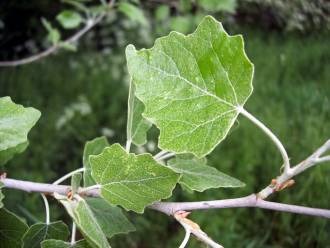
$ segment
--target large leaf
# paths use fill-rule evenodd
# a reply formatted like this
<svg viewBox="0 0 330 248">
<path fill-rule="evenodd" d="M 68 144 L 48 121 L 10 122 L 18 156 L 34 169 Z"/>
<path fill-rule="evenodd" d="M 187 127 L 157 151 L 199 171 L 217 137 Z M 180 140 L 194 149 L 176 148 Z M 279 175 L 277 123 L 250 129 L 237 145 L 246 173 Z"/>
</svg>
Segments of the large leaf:
<svg viewBox="0 0 330 248">
<path fill-rule="evenodd" d="M 10 97 L 2 97 L 0 100 L 0 166 L 6 162 L 16 153 L 22 152 L 26 148 L 27 144 L 27 136 L 29 131 L 35 124 L 40 117 L 40 112 L 33 108 L 25 108 L 21 105 L 18 105 L 13 102 Z"/>
<path fill-rule="evenodd" d="M 83 165 L 85 169 L 84 174 L 84 187 L 86 187 L 91 186 L 96 184 L 94 180 L 91 175 L 91 171 L 90 167 L 89 158 L 90 155 L 97 155 L 101 153 L 105 147 L 109 146 L 109 144 L 106 137 L 102 136 L 94 139 L 90 141 L 86 142 L 83 155 Z"/>
<path fill-rule="evenodd" d="M 87 198 L 86 201 L 93 213 L 96 219 L 101 228 L 107 237 L 110 238 L 117 234 L 130 232 L 135 231 L 134 227 L 129 221 L 123 213 L 121 209 L 115 206 L 110 205 L 108 202 L 101 198 Z"/>
<path fill-rule="evenodd" d="M 104 233 L 92 211 L 89 207 L 87 203 L 84 199 L 80 198 L 80 200 L 75 200 L 77 199 L 70 200 L 62 196 L 55 193 L 54 197 L 60 201 L 66 209 L 69 214 L 74 221 L 81 232 L 85 238 L 92 247 L 101 248 L 109 248 L 110 246 Z"/>
<path fill-rule="evenodd" d="M 3 206 L 3 202 L 2 201 L 4 198 L 4 194 L 3 194 L 1 189 L 5 186 L 4 185 L 0 180 L 0 208 L 4 207 Z"/>
<path fill-rule="evenodd" d="M 80 240 L 76 242 L 72 245 L 70 245 L 72 244 L 61 240 L 49 239 L 50 240 L 46 240 L 41 243 L 41 248 L 92 248 L 88 243 L 86 240 Z"/>
<path fill-rule="evenodd" d="M 189 189 L 201 192 L 207 189 L 213 188 L 226 187 L 242 187 L 246 185 L 238 180 L 223 173 L 212 167 L 208 166 L 202 161 L 199 159 L 191 159 L 189 160 L 185 159 L 175 158 L 168 161 L 168 166 L 176 172 L 182 174 L 179 183 L 189 188 Z"/>
<path fill-rule="evenodd" d="M 0 209 L 0 248 L 21 248 L 21 239 L 24 234 L 28 228 L 28 226 L 18 217 L 13 213 L 9 211 L 4 208 Z"/>
<path fill-rule="evenodd" d="M 21 248 L 39 248 L 42 241 L 48 239 L 54 239 L 65 240 L 67 239 L 69 235 L 69 231 L 67 225 L 61 221 L 56 221 L 58 222 L 53 222 L 48 224 L 44 223 L 37 223 L 31 226 L 24 235 L 22 239 L 23 244 Z"/>
<path fill-rule="evenodd" d="M 172 31 L 168 36 L 157 39 L 153 48 L 138 51 L 131 45 L 127 46 L 126 53 L 129 72 L 136 86 L 136 95 L 145 105 L 144 117 L 156 125 L 160 130 L 159 145 L 162 149 L 179 153 L 192 153 L 201 158 L 211 152 L 217 144 L 223 140 L 239 114 L 239 106 L 243 106 L 252 92 L 253 65 L 247 57 L 244 51 L 244 44 L 241 36 L 230 36 L 226 33 L 221 24 L 208 15 L 202 21 L 194 33 L 187 36 Z"/>
<path fill-rule="evenodd" d="M 142 114 L 145 108 L 143 104 L 139 99 L 135 97 L 135 86 L 132 81 L 130 84 L 129 96 L 128 101 L 128 109 L 127 132 L 127 138 L 128 142 L 132 142 L 136 145 L 140 146 L 145 144 L 147 141 L 147 132 L 150 128 L 152 123 L 148 122 L 145 118 L 143 118 Z"/>
<path fill-rule="evenodd" d="M 146 206 L 156 201 L 170 197 L 175 186 L 179 178 L 179 175 L 168 168 L 156 162 L 150 154 L 143 154 L 137 155 L 127 153 L 119 144 L 115 144 L 107 148 L 99 155 L 90 157 L 90 161 L 92 170 L 92 175 L 95 180 L 101 187 L 101 194 L 109 203 L 122 206 L 126 209 L 141 213 L 143 212 Z"/>
</svg>

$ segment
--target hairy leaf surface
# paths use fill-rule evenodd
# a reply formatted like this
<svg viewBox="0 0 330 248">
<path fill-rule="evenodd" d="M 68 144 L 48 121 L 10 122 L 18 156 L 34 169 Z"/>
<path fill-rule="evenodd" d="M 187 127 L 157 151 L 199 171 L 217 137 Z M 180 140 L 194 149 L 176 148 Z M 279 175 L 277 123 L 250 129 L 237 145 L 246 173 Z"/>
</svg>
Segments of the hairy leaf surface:
<svg viewBox="0 0 330 248">
<path fill-rule="evenodd" d="M 101 153 L 105 147 L 109 146 L 109 144 L 106 137 L 102 136 L 94 139 L 90 141 L 86 142 L 83 155 L 83 165 L 85 169 L 84 174 L 84 187 L 86 187 L 91 186 L 96 184 L 94 180 L 91 175 L 91 170 L 89 160 L 89 156 L 92 155 L 97 155 Z"/>
<path fill-rule="evenodd" d="M 2 97 L 0 100 L 0 166 L 6 162 L 16 153 L 22 152 L 26 148 L 27 144 L 27 136 L 29 131 L 35 124 L 41 115 L 39 111 L 31 107 L 25 108 L 21 105 L 16 104 L 12 101 L 10 97 Z"/>
<path fill-rule="evenodd" d="M 79 229 L 85 238 L 92 247 L 101 248 L 109 248 L 110 246 L 104 233 L 95 216 L 85 200 L 81 198 L 79 200 L 73 199 L 75 200 L 70 200 L 58 194 L 54 194 L 55 198 L 59 200 L 63 205 L 76 224 Z"/>
<path fill-rule="evenodd" d="M 168 161 L 168 166 L 176 172 L 182 174 L 179 183 L 189 188 L 189 189 L 201 192 L 208 189 L 212 188 L 227 187 L 242 187 L 246 185 L 238 180 L 223 173 L 219 171 L 213 167 L 207 166 L 202 160 L 198 159 L 191 159 L 189 160 L 185 159 L 175 158 Z"/>
<path fill-rule="evenodd" d="M 69 235 L 69 231 L 67 226 L 64 222 L 60 221 L 56 221 L 58 222 L 53 222 L 48 224 L 44 223 L 37 223 L 31 226 L 24 235 L 22 239 L 23 243 L 22 248 L 39 248 L 42 241 L 48 239 L 54 239 L 65 240 L 67 239 Z"/>
<path fill-rule="evenodd" d="M 192 153 L 201 158 L 211 152 L 217 144 L 223 140 L 239 114 L 238 106 L 243 106 L 252 92 L 253 65 L 247 57 L 244 51 L 244 44 L 241 36 L 230 36 L 226 33 L 221 24 L 212 17 L 207 16 L 202 21 L 194 33 L 186 36 L 176 32 L 172 32 L 167 36 L 157 39 L 152 49 L 144 49 L 137 51 L 133 45 L 129 45 L 126 50 L 129 72 L 136 87 L 136 96 L 145 104 L 144 117 L 156 125 L 160 130 L 159 145 L 161 149 L 181 153 Z"/>
<path fill-rule="evenodd" d="M 21 248 L 21 239 L 24 234 L 28 228 L 28 226 L 18 217 L 13 213 L 4 208 L 3 208 L 1 209 L 0 210 L 0 248 Z"/>
<path fill-rule="evenodd" d="M 143 154 L 137 155 L 127 153 L 119 144 L 115 144 L 105 149 L 100 155 L 90 157 L 90 161 L 92 170 L 92 175 L 95 180 L 101 187 L 101 196 L 106 199 L 109 203 L 121 206 L 128 210 L 132 210 L 141 214 L 146 206 L 156 201 L 170 197 L 175 186 L 180 176 L 168 168 L 156 162 L 150 154 Z"/>
<path fill-rule="evenodd" d="M 128 109 L 127 132 L 127 139 L 133 143 L 138 146 L 144 145 L 147 141 L 147 132 L 150 128 L 152 124 L 144 118 L 143 118 L 142 114 L 145 108 L 143 104 L 139 99 L 135 97 L 135 86 L 133 82 L 131 82 L 130 85 L 129 95 L 128 102 Z"/>
<path fill-rule="evenodd" d="M 87 198 L 86 201 L 93 213 L 98 223 L 105 234 L 109 238 L 110 238 L 117 234 L 130 232 L 135 231 L 134 227 L 122 212 L 122 210 L 118 207 L 110 205 L 108 202 L 101 198 Z"/>
</svg>

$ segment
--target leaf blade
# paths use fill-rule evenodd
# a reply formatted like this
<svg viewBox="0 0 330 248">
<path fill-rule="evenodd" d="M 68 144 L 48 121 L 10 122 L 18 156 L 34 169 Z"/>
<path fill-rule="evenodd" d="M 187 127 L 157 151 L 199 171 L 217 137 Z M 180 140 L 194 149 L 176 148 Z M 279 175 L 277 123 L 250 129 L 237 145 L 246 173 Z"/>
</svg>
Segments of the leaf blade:
<svg viewBox="0 0 330 248">
<path fill-rule="evenodd" d="M 175 158 L 168 161 L 168 166 L 178 173 L 182 174 L 179 183 L 184 185 L 190 189 L 195 191 L 202 192 L 208 189 L 215 188 L 242 187 L 246 185 L 238 180 L 219 171 L 213 167 L 208 166 L 200 161 L 196 159 L 191 160 L 187 160 L 178 158 Z"/>
<path fill-rule="evenodd" d="M 0 165 L 4 164 L 17 153 L 23 152 L 27 145 L 28 139 L 28 133 L 38 120 L 41 114 L 40 111 L 30 107 L 24 107 L 13 102 L 10 97 L 2 97 L 0 100 Z"/>
<path fill-rule="evenodd" d="M 179 178 L 179 175 L 162 165 L 157 163 L 150 154 L 142 154 L 138 155 L 132 154 L 128 154 L 119 144 L 115 144 L 105 149 L 100 155 L 90 157 L 90 161 L 92 170 L 92 175 L 95 180 L 101 187 L 101 196 L 111 204 L 115 205 L 119 205 L 123 207 L 127 210 L 132 210 L 139 213 L 143 213 L 145 207 L 150 204 L 156 201 L 167 198 L 171 195 L 174 188 Z"/>
<path fill-rule="evenodd" d="M 243 106 L 252 92 L 253 65 L 247 57 L 244 51 L 244 44 L 241 36 L 229 36 L 222 27 L 220 23 L 208 15 L 202 21 L 194 33 L 186 36 L 176 32 L 172 32 L 167 36 L 157 39 L 153 48 L 138 51 L 130 44 L 126 49 L 126 54 L 129 72 L 136 86 L 136 95 L 145 105 L 143 116 L 153 123 L 160 129 L 159 146 L 163 150 L 172 151 L 178 153 L 192 153 L 199 157 L 203 157 L 209 153 L 225 138 L 239 113 L 238 107 Z M 185 114 L 188 109 L 189 115 Z"/>
</svg>

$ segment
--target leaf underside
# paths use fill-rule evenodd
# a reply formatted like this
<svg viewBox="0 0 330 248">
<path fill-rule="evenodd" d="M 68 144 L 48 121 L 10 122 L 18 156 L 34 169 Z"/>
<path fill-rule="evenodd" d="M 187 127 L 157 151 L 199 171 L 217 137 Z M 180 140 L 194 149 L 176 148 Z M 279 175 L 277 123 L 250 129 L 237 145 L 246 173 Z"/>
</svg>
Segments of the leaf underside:
<svg viewBox="0 0 330 248">
<path fill-rule="evenodd" d="M 92 211 L 87 203 L 84 199 L 78 200 L 80 201 L 75 200 L 63 199 L 63 196 L 54 193 L 54 197 L 60 201 L 63 205 L 71 217 L 74 221 L 84 237 L 90 245 L 91 247 L 102 248 L 110 248 L 110 244 L 109 244 L 105 235 L 97 220 Z"/>
<path fill-rule="evenodd" d="M 144 145 L 147 141 L 147 133 L 150 128 L 153 125 L 143 117 L 142 114 L 145 108 L 143 103 L 136 97 L 135 96 L 135 86 L 133 82 L 130 82 L 129 96 L 128 101 L 128 109 L 127 132 L 127 139 L 132 141 L 132 143 L 138 146 Z"/>
<path fill-rule="evenodd" d="M 213 188 L 219 188 L 238 187 L 242 187 L 246 185 L 240 181 L 221 172 L 216 169 L 205 164 L 205 161 L 201 161 L 200 159 L 188 159 L 175 158 L 168 161 L 168 166 L 178 173 L 182 174 L 179 183 L 184 186 L 191 190 L 202 192 L 208 189 Z"/>
<path fill-rule="evenodd" d="M 95 182 L 91 175 L 91 170 L 89 160 L 89 156 L 92 155 L 97 155 L 101 153 L 105 147 L 109 146 L 109 144 L 107 138 L 103 136 L 101 136 L 90 141 L 86 142 L 83 155 L 83 165 L 85 169 L 83 176 L 84 180 L 84 187 L 88 187 L 96 184 L 95 183 Z"/>
<path fill-rule="evenodd" d="M 143 154 L 137 155 L 127 153 L 119 144 L 115 144 L 105 149 L 100 155 L 90 157 L 90 161 L 92 170 L 92 175 L 95 180 L 101 187 L 101 196 L 110 203 L 114 205 L 119 205 L 123 207 L 127 210 L 132 210 L 139 213 L 143 213 L 145 207 L 153 202 L 170 197 L 175 186 L 180 176 L 168 168 L 156 162 L 150 154 Z"/>
<path fill-rule="evenodd" d="M 181 153 L 192 153 L 199 157 L 203 157 L 212 151 L 216 145 L 224 139 L 238 115 L 238 106 L 243 106 L 252 92 L 253 65 L 247 57 L 244 51 L 244 43 L 241 36 L 230 36 L 226 33 L 221 24 L 212 17 L 206 16 L 193 34 L 186 36 L 176 32 L 172 32 L 167 36 L 157 39 L 153 47 L 149 49 L 144 49 L 137 51 L 133 45 L 127 46 L 126 53 L 129 72 L 136 87 L 136 95 L 145 105 L 143 116 L 160 129 L 159 145 L 160 149 Z"/>
<path fill-rule="evenodd" d="M 126 233 L 130 232 L 135 231 L 134 227 L 122 212 L 122 210 L 118 207 L 110 205 L 108 202 L 101 198 L 87 198 L 86 201 L 93 213 L 97 221 L 107 238 L 110 238 L 117 234 Z"/>
</svg>

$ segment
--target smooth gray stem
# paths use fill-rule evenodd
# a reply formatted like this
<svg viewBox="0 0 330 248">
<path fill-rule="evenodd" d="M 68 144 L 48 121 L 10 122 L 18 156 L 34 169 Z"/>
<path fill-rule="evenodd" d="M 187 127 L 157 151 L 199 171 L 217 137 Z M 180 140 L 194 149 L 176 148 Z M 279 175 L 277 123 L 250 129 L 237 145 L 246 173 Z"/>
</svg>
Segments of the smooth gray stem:
<svg viewBox="0 0 330 248">
<path fill-rule="evenodd" d="M 147 207 L 162 212 L 168 215 L 174 215 L 177 211 L 182 210 L 188 211 L 193 210 L 211 209 L 232 208 L 253 207 L 293 213 L 302 214 L 321 217 L 330 218 L 330 210 L 306 207 L 299 206 L 266 201 L 259 198 L 254 194 L 245 197 L 229 199 L 208 201 L 190 202 L 157 202 Z M 67 185 L 56 185 L 32 182 L 12 179 L 6 178 L 0 179 L 6 188 L 22 190 L 28 192 L 32 192 L 47 193 L 51 194 L 55 192 L 59 194 L 66 195 L 71 189 L 71 187 Z M 98 188 L 83 192 L 84 188 L 80 188 L 78 192 L 82 192 L 82 194 L 93 197 L 100 197 L 100 191 Z"/>
</svg>

